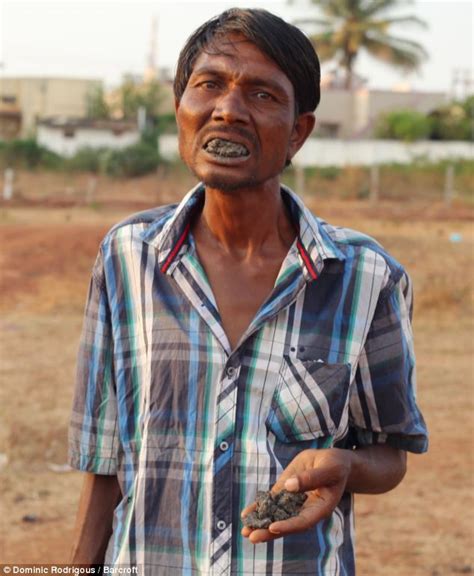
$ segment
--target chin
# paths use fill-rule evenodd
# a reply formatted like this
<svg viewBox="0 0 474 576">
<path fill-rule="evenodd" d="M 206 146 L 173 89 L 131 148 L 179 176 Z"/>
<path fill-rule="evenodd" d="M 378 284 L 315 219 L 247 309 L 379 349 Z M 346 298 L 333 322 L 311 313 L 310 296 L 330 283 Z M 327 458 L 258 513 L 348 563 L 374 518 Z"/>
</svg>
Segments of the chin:
<svg viewBox="0 0 474 576">
<path fill-rule="evenodd" d="M 202 181 L 205 186 L 210 188 L 219 190 L 223 192 L 234 192 L 241 189 L 251 188 L 259 185 L 260 183 L 257 178 L 251 177 L 244 179 L 235 179 L 215 174 L 201 175 L 195 173 L 198 179 Z"/>
</svg>

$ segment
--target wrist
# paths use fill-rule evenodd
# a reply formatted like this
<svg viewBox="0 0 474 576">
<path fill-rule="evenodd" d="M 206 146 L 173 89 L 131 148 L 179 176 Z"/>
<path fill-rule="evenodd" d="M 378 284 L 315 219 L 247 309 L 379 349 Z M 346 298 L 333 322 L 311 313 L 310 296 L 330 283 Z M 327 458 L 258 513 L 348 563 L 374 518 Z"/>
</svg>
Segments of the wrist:
<svg viewBox="0 0 474 576">
<path fill-rule="evenodd" d="M 358 454 L 356 450 L 348 449 L 334 448 L 333 450 L 337 451 L 338 460 L 339 460 L 341 468 L 341 474 L 345 479 L 345 486 L 344 490 L 348 492 L 353 492 L 356 481 L 354 481 L 360 473 L 360 469 L 364 467 L 361 461 L 360 454 Z"/>
</svg>

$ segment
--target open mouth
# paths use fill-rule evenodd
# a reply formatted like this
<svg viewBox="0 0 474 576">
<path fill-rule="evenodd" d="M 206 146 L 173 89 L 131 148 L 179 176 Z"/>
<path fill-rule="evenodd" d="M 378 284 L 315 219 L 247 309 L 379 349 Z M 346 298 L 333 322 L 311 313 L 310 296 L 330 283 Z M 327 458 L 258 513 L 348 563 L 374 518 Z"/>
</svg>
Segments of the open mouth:
<svg viewBox="0 0 474 576">
<path fill-rule="evenodd" d="M 236 158 L 249 156 L 250 152 L 244 145 L 229 140 L 218 138 L 213 138 L 205 144 L 204 148 L 207 152 L 216 156 L 230 158 Z"/>
</svg>

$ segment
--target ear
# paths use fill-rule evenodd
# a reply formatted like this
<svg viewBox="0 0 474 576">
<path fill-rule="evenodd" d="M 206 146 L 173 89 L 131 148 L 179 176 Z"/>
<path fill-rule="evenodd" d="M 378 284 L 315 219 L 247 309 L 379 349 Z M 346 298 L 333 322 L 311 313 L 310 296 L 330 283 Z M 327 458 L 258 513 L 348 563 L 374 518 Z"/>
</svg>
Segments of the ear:
<svg viewBox="0 0 474 576">
<path fill-rule="evenodd" d="M 315 116 L 313 112 L 307 112 L 297 116 L 290 138 L 287 155 L 287 159 L 289 162 L 302 146 L 313 130 L 315 123 Z"/>
</svg>

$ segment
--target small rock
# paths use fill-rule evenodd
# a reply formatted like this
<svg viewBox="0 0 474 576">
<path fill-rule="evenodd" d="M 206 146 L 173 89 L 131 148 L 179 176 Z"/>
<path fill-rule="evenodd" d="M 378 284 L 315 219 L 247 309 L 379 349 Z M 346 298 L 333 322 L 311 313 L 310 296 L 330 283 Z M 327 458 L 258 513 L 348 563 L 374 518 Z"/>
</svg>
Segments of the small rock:
<svg viewBox="0 0 474 576">
<path fill-rule="evenodd" d="M 39 517 L 37 515 L 33 514 L 27 514 L 22 517 L 22 521 L 28 523 L 34 523 L 39 521 Z"/>
<path fill-rule="evenodd" d="M 272 522 L 284 520 L 297 516 L 307 497 L 305 493 L 295 493 L 284 490 L 282 491 L 274 495 L 270 491 L 266 492 L 258 491 L 256 498 L 256 510 L 246 516 L 243 520 L 244 525 L 253 529 L 260 528 L 268 528 Z"/>
<path fill-rule="evenodd" d="M 49 463 L 48 462 L 47 467 L 50 471 L 57 473 L 66 473 L 72 471 L 73 469 L 68 463 L 62 464 Z"/>
<path fill-rule="evenodd" d="M 272 522 L 272 519 L 268 517 L 260 518 L 256 512 L 252 512 L 245 517 L 243 521 L 244 525 L 250 527 L 254 529 L 264 528 L 268 528 Z"/>
<path fill-rule="evenodd" d="M 7 454 L 3 453 L 0 453 L 0 470 L 1 470 L 7 466 L 8 462 L 8 458 Z"/>
<path fill-rule="evenodd" d="M 467 565 L 463 566 L 458 566 L 453 568 L 453 570 L 455 573 L 462 574 L 472 574 L 473 572 L 473 567 L 470 565 Z"/>
</svg>

